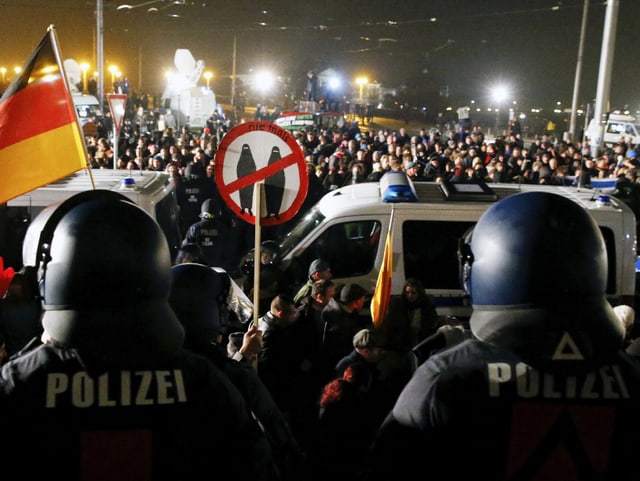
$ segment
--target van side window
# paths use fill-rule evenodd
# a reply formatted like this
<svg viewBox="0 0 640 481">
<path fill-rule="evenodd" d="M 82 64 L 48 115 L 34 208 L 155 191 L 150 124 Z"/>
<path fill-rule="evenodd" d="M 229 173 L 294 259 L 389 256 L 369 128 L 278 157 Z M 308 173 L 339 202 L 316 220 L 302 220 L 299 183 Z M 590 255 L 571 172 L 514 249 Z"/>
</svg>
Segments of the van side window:
<svg viewBox="0 0 640 481">
<path fill-rule="evenodd" d="M 458 240 L 475 222 L 435 221 L 405 221 L 402 226 L 403 234 L 404 269 L 406 278 L 415 277 L 422 281 L 426 289 L 461 289 L 458 264 Z"/>
<path fill-rule="evenodd" d="M 317 239 L 309 247 L 303 255 L 306 267 L 316 258 L 326 259 L 331 267 L 334 278 L 340 278 L 361 276 L 370 272 L 373 268 L 380 238 L 381 222 L 373 220 L 367 220 L 335 224 L 331 226 Z"/>
<path fill-rule="evenodd" d="M 617 122 L 609 122 L 607 125 L 607 133 L 609 133 L 620 134 L 624 132 L 624 124 Z"/>
</svg>

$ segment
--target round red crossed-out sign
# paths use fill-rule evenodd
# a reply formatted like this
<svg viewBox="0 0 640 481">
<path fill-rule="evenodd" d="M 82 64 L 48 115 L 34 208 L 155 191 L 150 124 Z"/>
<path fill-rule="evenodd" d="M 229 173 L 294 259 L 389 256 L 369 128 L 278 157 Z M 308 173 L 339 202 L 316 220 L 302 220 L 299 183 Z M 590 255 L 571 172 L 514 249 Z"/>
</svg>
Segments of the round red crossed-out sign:
<svg viewBox="0 0 640 481">
<path fill-rule="evenodd" d="M 233 128 L 224 136 L 215 156 L 215 179 L 221 197 L 233 212 L 248 223 L 255 224 L 256 220 L 253 201 L 254 184 L 264 182 L 264 200 L 261 204 L 260 225 L 268 226 L 281 224 L 291 219 L 297 214 L 307 195 L 309 181 L 303 152 L 291 133 L 270 122 L 255 121 L 241 124 Z"/>
</svg>

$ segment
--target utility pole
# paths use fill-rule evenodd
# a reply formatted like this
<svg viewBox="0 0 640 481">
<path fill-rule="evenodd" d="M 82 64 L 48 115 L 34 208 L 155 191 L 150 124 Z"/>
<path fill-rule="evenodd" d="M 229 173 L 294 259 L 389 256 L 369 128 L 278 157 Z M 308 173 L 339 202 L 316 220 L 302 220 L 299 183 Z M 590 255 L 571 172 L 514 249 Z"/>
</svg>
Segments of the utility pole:
<svg viewBox="0 0 640 481">
<path fill-rule="evenodd" d="M 581 78 L 582 70 L 584 45 L 585 41 L 588 14 L 589 0 L 584 0 L 584 4 L 578 53 L 572 102 L 570 122 L 569 133 L 570 140 L 573 142 L 576 138 L 576 122 L 578 106 L 578 102 Z"/>
<path fill-rule="evenodd" d="M 234 110 L 235 108 L 236 83 L 236 55 L 237 41 L 237 37 L 234 33 L 233 42 L 232 67 L 231 84 L 231 105 Z"/>
<path fill-rule="evenodd" d="M 98 98 L 100 107 L 100 111 L 104 114 L 104 65 L 103 42 L 104 29 L 103 24 L 103 0 L 97 0 L 96 15 L 97 52 L 97 65 L 98 77 L 97 82 Z"/>
<path fill-rule="evenodd" d="M 603 143 L 603 133 L 604 127 L 603 118 L 603 114 L 609 110 L 611 78 L 612 69 L 615 46 L 615 41 L 619 4 L 619 0 L 608 0 L 606 10 L 601 54 L 596 99 L 594 113 L 594 118 L 599 126 L 599 132 L 596 140 L 593 146 L 593 157 L 599 156 Z"/>
</svg>

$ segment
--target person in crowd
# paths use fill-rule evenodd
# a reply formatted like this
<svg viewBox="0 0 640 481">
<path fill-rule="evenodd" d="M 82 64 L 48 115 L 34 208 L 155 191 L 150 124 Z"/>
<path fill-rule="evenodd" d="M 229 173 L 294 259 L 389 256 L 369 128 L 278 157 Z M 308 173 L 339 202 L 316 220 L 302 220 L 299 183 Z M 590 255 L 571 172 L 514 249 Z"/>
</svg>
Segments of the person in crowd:
<svg viewBox="0 0 640 481">
<path fill-rule="evenodd" d="M 322 312 L 329 303 L 335 303 L 334 298 L 336 287 L 331 279 L 321 279 L 314 282 L 309 296 L 305 297 L 297 304 L 297 308 L 300 312 L 299 317 L 295 327 L 301 337 L 307 340 L 307 355 L 311 365 L 309 372 L 309 383 L 314 384 L 310 389 L 318 393 L 323 385 L 335 375 L 334 366 L 328 363 L 324 356 L 323 344 L 324 334 L 324 322 L 322 318 Z"/>
<path fill-rule="evenodd" d="M 413 366 L 410 362 L 409 356 L 400 356 L 385 349 L 385 343 L 382 335 L 376 329 L 369 327 L 359 331 L 352 337 L 353 350 L 337 362 L 334 368 L 334 376 L 341 377 L 349 366 L 356 363 L 361 363 L 370 370 L 371 385 L 370 385 L 372 412 L 376 412 L 379 423 L 393 406 L 393 405 L 402 389 L 408 381 L 413 372 Z"/>
<path fill-rule="evenodd" d="M 435 333 L 442 323 L 438 315 L 434 299 L 427 294 L 421 281 L 416 278 L 409 278 L 404 283 L 401 294 L 391 296 L 388 308 L 380 329 L 384 335 L 387 349 L 403 353 L 408 352 L 421 341 Z"/>
<path fill-rule="evenodd" d="M 309 457 L 311 481 L 318 481 L 330 479 L 344 481 L 356 479 L 358 471 L 379 424 L 374 412 L 369 391 L 372 382 L 370 369 L 361 362 L 349 365 L 343 375 L 328 382 L 323 388 L 320 395 L 318 423 Z"/>
<path fill-rule="evenodd" d="M 329 303 L 335 302 L 334 298 L 336 291 L 336 286 L 331 279 L 320 279 L 313 282 L 310 294 L 299 301 L 298 305 L 302 307 L 301 316 L 310 319 L 315 328 L 317 337 L 321 344 L 324 334 L 324 321 L 322 317 L 322 312 Z"/>
<path fill-rule="evenodd" d="M 287 279 L 284 273 L 279 267 L 279 260 L 280 248 L 276 241 L 271 240 L 261 242 L 260 257 L 260 275 L 258 316 L 264 315 L 270 310 L 271 302 L 275 296 L 281 293 L 285 293 L 289 290 Z M 252 301 L 254 298 L 254 270 L 253 261 L 242 267 L 246 275 L 243 285 L 243 290 Z"/>
<path fill-rule="evenodd" d="M 306 101 L 312 101 L 314 102 L 319 100 L 318 93 L 318 77 L 314 71 L 310 70 L 307 74 L 307 78 Z"/>
<path fill-rule="evenodd" d="M 242 362 L 243 359 L 250 359 L 257 355 L 263 347 L 262 333 L 254 323 L 242 336 L 240 345 L 231 359 L 227 354 L 224 303 L 220 297 L 226 274 L 222 274 L 207 266 L 193 263 L 174 266 L 171 270 L 171 286 L 169 298 L 170 305 L 185 330 L 185 348 L 205 356 L 225 373 L 242 394 L 252 412 L 268 434 L 278 466 L 278 470 L 283 480 L 297 480 L 302 473 L 305 456 L 298 444 L 287 421 L 253 367 Z"/>
<path fill-rule="evenodd" d="M 360 315 L 365 303 L 366 291 L 363 287 L 356 283 L 350 283 L 343 286 L 340 290 L 339 299 L 335 304 L 331 303 L 323 309 L 322 317 L 324 321 L 323 358 L 330 364 L 334 366 L 345 356 L 353 350 L 353 337 L 360 329 L 372 327 L 371 317 Z"/>
<path fill-rule="evenodd" d="M 299 324 L 299 310 L 291 299 L 283 295 L 277 295 L 271 302 L 270 310 L 258 320 L 258 327 L 262 331 L 263 347 L 258 356 L 258 373 L 279 407 L 286 415 L 299 442 L 305 447 L 315 418 L 314 407 L 317 396 L 317 387 L 313 377 L 314 362 L 313 341 L 308 330 Z"/>
<path fill-rule="evenodd" d="M 477 222 L 467 253 L 461 257 L 473 307 L 469 325 L 475 338 L 463 341 L 428 358 L 413 375 L 380 428 L 362 469 L 362 480 L 404 479 L 424 468 L 426 461 L 433 472 L 446 472 L 451 479 L 482 478 L 497 480 L 533 478 L 558 479 L 634 479 L 637 475 L 636 461 L 640 448 L 629 440 L 635 438 L 640 422 L 637 406 L 640 395 L 640 365 L 623 349 L 625 329 L 606 298 L 607 257 L 604 239 L 594 219 L 577 203 L 551 192 L 526 192 L 509 196 L 492 205 Z M 460 463 L 460 440 L 468 447 Z"/>
<path fill-rule="evenodd" d="M 621 322 L 623 326 L 625 333 L 625 347 L 629 347 L 633 340 L 632 338 L 634 325 L 635 325 L 635 310 L 632 306 L 625 304 L 621 304 L 614 307 L 613 309 L 616 314 Z"/>
<path fill-rule="evenodd" d="M 3 336 L 7 355 L 11 356 L 17 353 L 31 342 L 38 339 L 42 333 L 42 327 L 40 320 L 42 310 L 38 294 L 36 269 L 32 266 L 23 266 L 13 277 L 4 296 L 0 300 L 0 332 Z"/>
<path fill-rule="evenodd" d="M 73 196 L 42 211 L 26 232 L 23 264 L 37 267 L 43 310 L 41 343 L 11 360 L 0 369 L 0 406 L 5 415 L 0 420 L 3 434 L 0 447 L 6 459 L 29 468 L 29 477 L 40 478 L 50 476 L 52 467 L 63 479 L 203 479 L 210 476 L 213 464 L 219 476 L 230 479 L 275 479 L 273 454 L 266 436 L 252 416 L 241 394 L 224 373 L 205 358 L 183 349 L 185 334 L 168 301 L 171 278 L 170 250 L 160 226 L 142 209 L 121 194 L 104 190 L 90 190 Z M 106 246 L 97 256 L 96 245 Z"/>
<path fill-rule="evenodd" d="M 304 298 L 310 295 L 312 288 L 314 282 L 321 279 L 325 279 L 330 280 L 332 277 L 331 268 L 327 261 L 319 258 L 313 260 L 308 269 L 308 279 L 298 290 L 293 299 L 297 304 Z"/>
<path fill-rule="evenodd" d="M 350 365 L 357 362 L 366 363 L 364 364 L 374 371 L 377 363 L 382 357 L 384 353 L 384 343 L 378 338 L 380 337 L 373 328 L 367 328 L 359 330 L 353 337 L 353 350 L 339 361 L 335 367 L 335 373 L 339 378 L 343 375 L 346 368 Z"/>
</svg>

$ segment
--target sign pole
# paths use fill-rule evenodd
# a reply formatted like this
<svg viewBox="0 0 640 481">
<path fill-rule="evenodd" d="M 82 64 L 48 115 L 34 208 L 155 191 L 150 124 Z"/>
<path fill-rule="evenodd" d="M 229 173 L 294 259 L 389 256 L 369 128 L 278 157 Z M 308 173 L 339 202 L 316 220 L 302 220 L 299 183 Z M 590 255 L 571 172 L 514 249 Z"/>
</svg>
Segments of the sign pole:
<svg viewBox="0 0 640 481">
<path fill-rule="evenodd" d="M 253 191 L 254 201 L 253 206 L 255 218 L 254 251 L 254 274 L 253 297 L 253 325 L 258 326 L 260 301 L 260 278 L 261 256 L 261 227 L 260 223 L 262 203 L 262 195 L 264 186 L 264 182 L 256 182 Z M 257 371 L 258 365 L 257 358 L 254 358 L 253 366 Z"/>
<path fill-rule="evenodd" d="M 261 215 L 261 200 L 264 183 L 262 182 L 254 183 L 254 206 L 253 206 L 255 218 L 254 251 L 254 284 L 253 288 L 254 318 L 254 322 L 257 326 L 259 315 L 259 304 L 261 255 L 261 227 L 260 223 Z"/>
<path fill-rule="evenodd" d="M 113 150 L 114 154 L 113 161 L 113 170 L 117 169 L 118 150 L 119 138 L 119 133 L 115 122 L 114 121 L 113 132 Z"/>
</svg>

